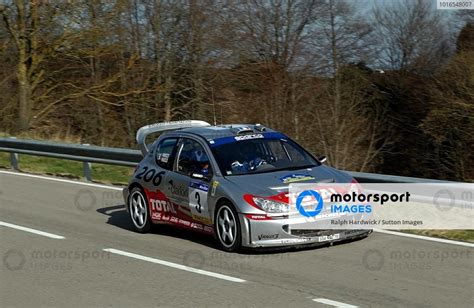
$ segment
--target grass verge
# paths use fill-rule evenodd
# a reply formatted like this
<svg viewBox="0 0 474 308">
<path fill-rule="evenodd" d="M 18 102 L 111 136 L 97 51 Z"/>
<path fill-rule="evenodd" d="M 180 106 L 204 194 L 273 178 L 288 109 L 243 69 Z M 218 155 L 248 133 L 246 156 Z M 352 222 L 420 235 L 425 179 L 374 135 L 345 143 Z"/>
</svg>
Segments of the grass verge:
<svg viewBox="0 0 474 308">
<path fill-rule="evenodd" d="M 71 178 L 75 179 L 79 179 L 83 178 L 83 163 L 75 161 L 36 156 L 20 154 L 18 161 L 19 169 L 24 172 L 38 173 Z M 133 171 L 133 167 L 114 166 L 112 165 L 98 164 L 93 163 L 92 166 L 92 178 L 94 182 L 97 182 L 111 184 L 127 184 L 130 177 Z M 0 153 L 0 168 L 11 168 L 10 163 L 10 153 Z"/>
</svg>

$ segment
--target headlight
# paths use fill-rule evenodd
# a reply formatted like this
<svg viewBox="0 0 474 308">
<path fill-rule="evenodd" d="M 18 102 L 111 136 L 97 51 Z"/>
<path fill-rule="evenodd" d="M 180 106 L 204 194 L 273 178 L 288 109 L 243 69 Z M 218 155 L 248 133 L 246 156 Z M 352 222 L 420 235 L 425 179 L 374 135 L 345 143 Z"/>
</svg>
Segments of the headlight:
<svg viewBox="0 0 474 308">
<path fill-rule="evenodd" d="M 289 210 L 289 205 L 285 203 L 280 202 L 268 199 L 256 197 L 253 197 L 253 200 L 257 206 L 261 208 L 263 210 L 269 213 L 277 213 L 288 212 Z"/>
</svg>

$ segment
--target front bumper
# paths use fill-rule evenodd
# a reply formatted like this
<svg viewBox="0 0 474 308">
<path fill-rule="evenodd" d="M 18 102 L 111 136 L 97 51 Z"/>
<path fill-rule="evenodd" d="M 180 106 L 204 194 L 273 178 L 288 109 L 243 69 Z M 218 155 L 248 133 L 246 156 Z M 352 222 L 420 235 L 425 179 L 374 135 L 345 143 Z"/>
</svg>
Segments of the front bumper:
<svg viewBox="0 0 474 308">
<path fill-rule="evenodd" d="M 365 237 L 370 234 L 373 230 L 296 230 L 291 228 L 290 220 L 286 219 L 260 220 L 253 220 L 248 218 L 243 214 L 239 214 L 242 231 L 242 246 L 250 248 L 269 247 L 301 246 L 303 245 L 314 246 Z"/>
</svg>

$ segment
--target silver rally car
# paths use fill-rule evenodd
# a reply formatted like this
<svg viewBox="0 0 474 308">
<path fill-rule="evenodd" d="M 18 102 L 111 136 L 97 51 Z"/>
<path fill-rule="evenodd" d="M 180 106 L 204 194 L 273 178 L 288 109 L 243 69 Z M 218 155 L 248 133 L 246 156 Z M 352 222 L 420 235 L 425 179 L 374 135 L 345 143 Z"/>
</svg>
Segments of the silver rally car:
<svg viewBox="0 0 474 308">
<path fill-rule="evenodd" d="M 137 167 L 129 184 L 123 191 L 126 207 L 134 227 L 139 232 L 144 233 L 150 230 L 152 224 L 169 224 L 214 235 L 224 251 L 235 251 L 243 247 L 251 248 L 325 244 L 332 242 L 368 236 L 369 230 L 321 230 L 293 229 L 288 214 L 288 191 L 290 183 L 315 183 L 322 182 L 349 183 L 354 180 L 350 175 L 322 164 L 326 158 L 315 158 L 299 145 L 283 134 L 260 125 L 237 124 L 212 126 L 204 121 L 189 120 L 153 124 L 140 128 L 137 133 L 137 140 L 144 157 Z M 163 131 L 158 139 L 151 144 L 146 143 L 147 135 Z"/>
</svg>

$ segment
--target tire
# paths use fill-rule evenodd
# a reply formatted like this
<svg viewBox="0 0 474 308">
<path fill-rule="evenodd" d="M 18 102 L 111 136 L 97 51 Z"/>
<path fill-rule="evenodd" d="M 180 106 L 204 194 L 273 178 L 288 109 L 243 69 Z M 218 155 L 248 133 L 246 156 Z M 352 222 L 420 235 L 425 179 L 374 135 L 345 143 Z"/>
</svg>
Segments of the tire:
<svg viewBox="0 0 474 308">
<path fill-rule="evenodd" d="M 134 187 L 130 193 L 128 200 L 128 208 L 131 221 L 135 231 L 141 233 L 147 233 L 151 228 L 151 222 L 148 203 L 146 196 L 140 188 Z"/>
<path fill-rule="evenodd" d="M 228 201 L 226 201 L 219 204 L 216 210 L 216 213 L 214 225 L 216 237 L 218 242 L 221 249 L 228 252 L 233 252 L 238 251 L 241 247 L 241 228 L 238 215 L 233 205 Z"/>
</svg>

